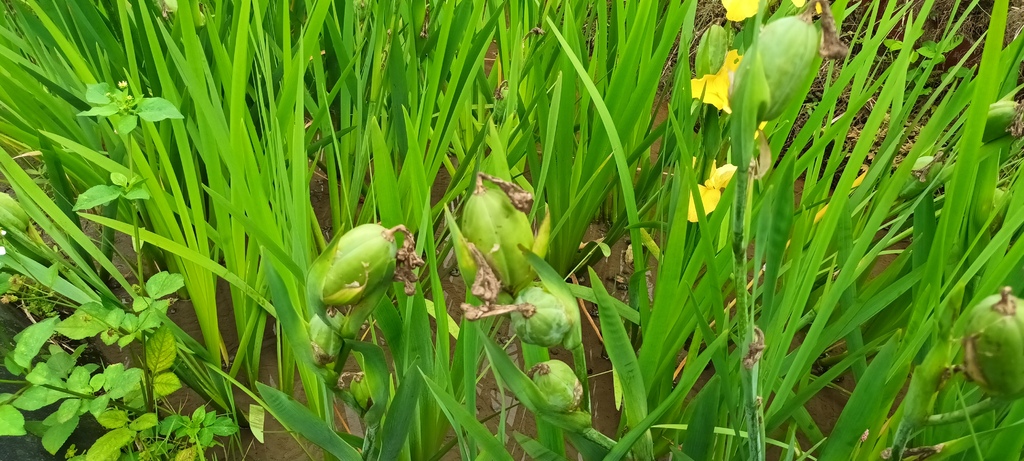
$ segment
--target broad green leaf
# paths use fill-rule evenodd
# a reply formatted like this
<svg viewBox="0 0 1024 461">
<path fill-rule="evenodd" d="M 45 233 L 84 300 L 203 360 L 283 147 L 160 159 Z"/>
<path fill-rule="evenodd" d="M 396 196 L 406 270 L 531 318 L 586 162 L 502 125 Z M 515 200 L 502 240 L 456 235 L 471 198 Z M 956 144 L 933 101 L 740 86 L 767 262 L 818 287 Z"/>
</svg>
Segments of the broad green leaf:
<svg viewBox="0 0 1024 461">
<path fill-rule="evenodd" d="M 120 456 L 122 448 L 136 438 L 136 432 L 126 428 L 119 428 L 105 434 L 97 440 L 88 451 L 86 455 L 86 461 L 116 461 Z"/>
<path fill-rule="evenodd" d="M 41 347 L 49 340 L 54 333 L 58 318 L 52 317 L 29 326 L 15 336 L 16 345 L 13 354 L 13 359 L 15 363 L 23 368 L 29 368 L 33 360 L 39 352 Z"/>
<path fill-rule="evenodd" d="M 154 392 L 158 398 L 170 395 L 181 388 L 181 383 L 178 377 L 173 372 L 166 372 L 153 377 L 153 388 Z"/>
<path fill-rule="evenodd" d="M 121 188 L 111 185 L 97 185 L 87 190 L 78 196 L 76 203 L 73 209 L 75 211 L 87 210 L 98 206 L 105 205 L 121 196 Z"/>
<path fill-rule="evenodd" d="M 208 426 L 209 430 L 216 436 L 221 436 L 223 437 L 230 436 L 238 432 L 239 428 L 230 418 L 224 417 L 217 417 L 213 423 Z"/>
<path fill-rule="evenodd" d="M 249 409 L 249 428 L 255 439 L 261 443 L 264 443 L 264 434 L 265 412 L 263 406 L 250 404 Z"/>
<path fill-rule="evenodd" d="M 129 424 L 129 429 L 136 431 L 143 431 L 151 428 L 156 426 L 158 422 L 157 414 L 153 413 L 146 413 L 136 419 Z"/>
<path fill-rule="evenodd" d="M 60 385 L 60 380 L 53 373 L 46 362 L 38 362 L 32 369 L 30 373 L 26 376 L 26 380 L 31 383 L 37 385 L 43 385 L 47 384 L 52 385 Z"/>
<path fill-rule="evenodd" d="M 111 100 L 108 94 L 112 92 L 109 84 L 105 82 L 101 83 L 87 85 L 86 100 L 91 104 L 97 105 L 109 103 Z"/>
<path fill-rule="evenodd" d="M 147 339 L 146 344 L 146 365 L 152 374 L 158 374 L 171 368 L 177 356 L 177 347 L 174 336 L 169 327 L 165 326 L 160 328 Z"/>
<path fill-rule="evenodd" d="M 27 435 L 24 426 L 25 422 L 22 413 L 12 405 L 0 405 L 0 436 L 16 436 Z"/>
<path fill-rule="evenodd" d="M 362 457 L 324 422 L 307 408 L 280 391 L 257 382 L 257 389 L 267 404 L 272 414 L 287 430 L 303 437 L 342 461 L 362 461 Z"/>
<path fill-rule="evenodd" d="M 128 186 L 129 179 L 126 175 L 119 172 L 112 172 L 110 175 L 110 180 L 112 184 L 124 188 Z"/>
<path fill-rule="evenodd" d="M 146 289 L 148 296 L 158 299 L 173 293 L 184 287 L 184 279 L 182 275 L 165 272 L 160 272 L 152 276 L 146 283 Z"/>
<path fill-rule="evenodd" d="M 105 410 L 110 402 L 110 397 L 105 395 L 98 397 L 90 402 L 88 412 L 92 414 L 94 418 L 98 418 L 101 413 Z"/>
<path fill-rule="evenodd" d="M 57 346 L 51 344 L 50 349 L 50 357 L 47 359 L 46 364 L 54 374 L 62 378 L 66 378 L 68 374 L 73 368 L 77 359 L 80 354 L 76 351 L 76 355 L 73 356 Z"/>
<path fill-rule="evenodd" d="M 72 340 L 81 340 L 93 337 L 110 327 L 107 324 L 93 317 L 83 310 L 79 309 L 74 312 L 71 316 L 63 320 L 56 328 L 56 332 Z"/>
<path fill-rule="evenodd" d="M 119 399 L 140 388 L 143 370 L 138 368 L 124 369 L 123 365 L 119 363 L 107 368 L 104 373 L 108 376 L 105 380 L 104 387 L 107 392 L 106 395 L 112 399 Z M 110 372 L 115 367 L 121 367 L 116 371 Z"/>
<path fill-rule="evenodd" d="M 124 427 L 128 423 L 129 419 L 127 414 L 125 411 L 117 409 L 112 409 L 105 411 L 96 418 L 99 424 L 108 429 L 115 429 Z"/>
<path fill-rule="evenodd" d="M 70 420 L 78 415 L 83 403 L 83 400 L 78 398 L 68 398 L 63 401 L 57 411 L 53 415 L 57 422 L 64 423 Z"/>
<path fill-rule="evenodd" d="M 90 384 L 92 378 L 90 368 L 87 366 L 77 366 L 71 373 L 67 380 L 67 388 L 73 392 L 82 393 L 92 393 L 94 390 Z"/>
<path fill-rule="evenodd" d="M 137 113 L 140 118 L 147 121 L 155 122 L 167 119 L 183 119 L 182 114 L 168 101 L 162 98 L 156 97 L 147 97 L 141 101 L 137 107 Z"/>
<path fill-rule="evenodd" d="M 19 409 L 30 411 L 34 411 L 54 403 L 67 396 L 67 394 L 59 391 L 37 386 L 31 386 L 13 402 L 13 406 Z"/>
<path fill-rule="evenodd" d="M 136 184 L 129 189 L 124 193 L 124 197 L 129 200 L 147 200 L 151 198 L 149 191 L 144 184 Z"/>
<path fill-rule="evenodd" d="M 119 106 L 115 103 L 111 103 L 103 105 L 99 106 L 96 106 L 89 110 L 80 112 L 76 115 L 80 116 L 85 117 L 93 116 L 108 117 L 115 114 L 119 112 Z"/>
<path fill-rule="evenodd" d="M 138 125 L 138 116 L 134 115 L 122 115 L 119 119 L 116 125 L 116 130 L 118 134 L 127 135 L 131 133 Z"/>
<path fill-rule="evenodd" d="M 70 436 L 78 426 L 80 418 L 76 415 L 66 421 L 48 428 L 42 437 L 42 446 L 51 454 L 56 454 L 65 443 Z"/>
</svg>

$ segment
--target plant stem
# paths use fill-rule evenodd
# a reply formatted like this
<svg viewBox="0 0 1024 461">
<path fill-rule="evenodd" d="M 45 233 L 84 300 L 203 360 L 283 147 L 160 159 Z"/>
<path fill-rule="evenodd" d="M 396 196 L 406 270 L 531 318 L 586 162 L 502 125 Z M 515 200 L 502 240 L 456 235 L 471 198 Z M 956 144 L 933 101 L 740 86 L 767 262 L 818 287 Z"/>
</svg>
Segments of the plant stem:
<svg viewBox="0 0 1024 461">
<path fill-rule="evenodd" d="M 581 430 L 581 434 L 589 440 L 609 450 L 614 449 L 616 442 L 602 433 L 591 427 Z"/>
<path fill-rule="evenodd" d="M 1006 405 L 1007 401 L 995 398 L 988 398 L 970 406 L 951 412 L 928 416 L 924 422 L 925 425 L 940 425 L 957 423 L 1000 407 Z"/>
<path fill-rule="evenodd" d="M 950 340 L 942 339 L 928 354 L 924 361 L 915 371 L 910 383 L 906 397 L 903 416 L 897 429 L 892 447 L 891 459 L 898 461 L 902 459 L 908 443 L 916 431 L 931 419 L 929 416 L 943 375 L 946 371 L 952 349 Z"/>
<path fill-rule="evenodd" d="M 755 344 L 756 334 L 752 307 L 747 289 L 747 283 L 746 218 L 746 210 L 750 199 L 749 182 L 752 174 L 747 164 L 738 165 L 738 170 L 735 175 L 736 185 L 732 219 L 732 240 L 733 272 L 737 312 L 737 327 L 743 338 L 739 348 L 744 354 L 740 371 L 744 405 L 744 412 L 748 430 L 749 459 L 753 461 L 761 461 L 765 460 L 763 418 L 758 390 L 759 350 L 753 358 L 751 346 Z M 738 163 L 743 163 L 748 156 L 742 156 Z M 763 342 L 759 345 L 763 348 Z"/>
<path fill-rule="evenodd" d="M 572 350 L 573 357 L 575 368 L 575 372 L 582 385 L 583 393 L 581 405 L 587 412 L 591 412 L 589 382 L 586 361 L 586 354 L 582 344 Z"/>
</svg>

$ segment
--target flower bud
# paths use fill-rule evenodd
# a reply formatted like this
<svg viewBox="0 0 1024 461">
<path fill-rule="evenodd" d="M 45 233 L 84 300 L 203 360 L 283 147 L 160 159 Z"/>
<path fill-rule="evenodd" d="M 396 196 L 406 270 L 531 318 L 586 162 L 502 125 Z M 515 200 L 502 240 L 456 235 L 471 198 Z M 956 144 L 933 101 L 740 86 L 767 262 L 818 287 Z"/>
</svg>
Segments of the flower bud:
<svg viewBox="0 0 1024 461">
<path fill-rule="evenodd" d="M 336 237 L 330 242 L 325 250 L 313 263 L 307 278 L 307 286 L 313 296 L 326 305 L 353 305 L 359 303 L 366 295 L 386 286 L 392 282 L 395 271 L 398 248 L 392 231 L 376 224 L 364 224 Z"/>
<path fill-rule="evenodd" d="M 728 48 L 728 39 L 726 30 L 719 25 L 715 24 L 710 27 L 701 38 L 698 48 L 695 63 L 695 74 L 698 79 L 705 75 L 717 73 L 724 63 Z"/>
<path fill-rule="evenodd" d="M 990 105 L 983 136 L 983 143 L 988 143 L 1010 135 L 1009 130 L 1014 123 L 1017 116 L 1017 103 L 1012 100 L 1000 100 Z"/>
<path fill-rule="evenodd" d="M 899 198 L 906 200 L 913 199 L 922 193 L 932 181 L 936 179 L 941 171 L 943 166 L 942 162 L 932 156 L 921 156 L 915 161 L 911 176 L 899 194 Z"/>
<path fill-rule="evenodd" d="M 577 331 L 580 320 L 578 309 L 573 299 L 565 299 L 561 296 L 553 294 L 540 284 L 536 284 L 521 291 L 515 300 L 515 304 L 528 307 L 511 312 L 512 323 L 517 334 L 524 342 L 544 347 L 551 347 L 561 344 L 567 349 L 572 349 L 579 345 Z"/>
<path fill-rule="evenodd" d="M 972 309 L 963 339 L 965 367 L 966 374 L 988 393 L 994 396 L 1016 396 L 1024 392 L 1024 312 L 1018 310 L 1021 300 L 1011 295 L 1010 288 L 1006 286 L 1000 294 L 987 297 Z"/>
<path fill-rule="evenodd" d="M 578 410 L 583 394 L 583 389 L 581 384 L 574 372 L 568 365 L 559 360 L 551 360 L 535 365 L 530 371 L 534 382 L 543 396 L 548 410 L 560 413 L 569 413 Z"/>
<path fill-rule="evenodd" d="M 349 390 L 358 404 L 363 409 L 367 409 L 369 401 L 371 397 L 371 392 L 367 381 L 363 373 L 358 373 L 353 376 L 349 386 Z"/>
<path fill-rule="evenodd" d="M 747 52 L 736 73 L 735 85 L 751 85 L 761 88 L 751 93 L 757 95 L 761 101 L 750 101 L 758 110 L 758 120 L 770 120 L 778 117 L 787 106 L 796 98 L 802 98 L 801 89 L 815 70 L 813 66 L 821 39 L 816 27 L 800 17 L 790 16 L 772 22 L 766 25 L 759 35 L 757 43 Z"/>
<path fill-rule="evenodd" d="M 7 229 L 15 229 L 26 233 L 29 229 L 30 221 L 29 217 L 18 202 L 12 197 L 5 193 L 0 193 L 0 228 Z"/>
<path fill-rule="evenodd" d="M 990 229 L 991 233 L 994 234 L 1001 228 L 1008 210 L 1008 202 L 1011 198 L 1011 194 L 1005 190 L 1000 188 L 995 188 L 993 195 L 993 209 L 995 213 Z"/>
<path fill-rule="evenodd" d="M 499 184 L 497 179 L 480 175 L 477 182 L 477 187 L 465 204 L 461 229 L 466 240 L 477 248 L 507 291 L 514 293 L 534 280 L 535 274 L 522 249 L 531 249 L 534 245 L 534 235 L 528 218 L 523 210 L 523 203 L 514 203 L 505 190 L 496 187 L 484 185 L 483 179 Z M 505 188 L 516 187 L 509 183 L 504 183 Z M 530 195 L 520 190 L 521 194 Z M 524 207 L 529 210 L 529 204 Z"/>
<path fill-rule="evenodd" d="M 314 315 L 310 321 L 309 332 L 315 360 L 318 365 L 325 365 L 333 362 L 337 353 L 341 347 L 341 339 L 337 333 L 337 329 L 329 324 L 319 315 Z"/>
</svg>

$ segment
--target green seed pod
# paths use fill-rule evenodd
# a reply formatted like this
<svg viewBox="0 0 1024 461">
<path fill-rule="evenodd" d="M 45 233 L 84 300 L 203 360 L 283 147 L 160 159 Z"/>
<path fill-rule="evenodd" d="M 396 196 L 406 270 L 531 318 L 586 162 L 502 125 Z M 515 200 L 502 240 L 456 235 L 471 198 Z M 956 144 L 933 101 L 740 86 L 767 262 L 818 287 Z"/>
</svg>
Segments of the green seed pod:
<svg viewBox="0 0 1024 461">
<path fill-rule="evenodd" d="M 329 324 L 319 315 L 314 315 L 310 322 L 309 329 L 309 333 L 316 363 L 320 365 L 325 365 L 334 361 L 337 353 L 341 347 L 341 339 L 337 333 L 337 329 Z"/>
<path fill-rule="evenodd" d="M 535 284 L 520 292 L 515 301 L 516 305 L 528 305 L 532 307 L 511 312 L 512 323 L 517 334 L 524 342 L 544 347 L 551 347 L 561 344 L 567 349 L 571 349 L 577 345 L 574 340 L 574 329 L 579 327 L 579 314 L 573 299 L 565 299 L 550 292 L 541 284 Z"/>
<path fill-rule="evenodd" d="M 1010 135 L 1008 131 L 1014 122 L 1017 111 L 1017 103 L 1012 100 L 1000 100 L 990 105 L 984 132 L 983 137 L 983 143 L 989 143 Z"/>
<path fill-rule="evenodd" d="M 363 373 L 358 373 L 353 376 L 349 386 L 349 390 L 358 404 L 363 409 L 367 409 L 369 401 L 371 396 L 371 392 L 367 381 Z"/>
<path fill-rule="evenodd" d="M 995 188 L 993 195 L 993 209 L 995 213 L 990 229 L 992 234 L 996 233 L 1001 228 L 1008 210 L 1008 202 L 1012 195 L 1003 189 Z"/>
<path fill-rule="evenodd" d="M 568 365 L 559 360 L 551 360 L 535 365 L 530 371 L 534 382 L 543 396 L 548 410 L 560 413 L 569 413 L 578 410 L 583 394 L 583 389 L 581 384 L 574 372 Z"/>
<path fill-rule="evenodd" d="M 726 30 L 719 25 L 712 25 L 701 38 L 698 48 L 695 63 L 695 72 L 697 79 L 705 75 L 717 73 L 724 63 L 725 58 L 728 50 L 728 38 Z"/>
<path fill-rule="evenodd" d="M 966 374 L 988 393 L 994 396 L 1016 396 L 1024 392 L 1024 313 L 1019 310 L 1020 299 L 1012 296 L 1008 286 L 999 294 L 987 297 L 971 310 L 963 341 Z"/>
<path fill-rule="evenodd" d="M 763 28 L 755 46 L 745 54 L 755 59 L 744 58 L 737 70 L 736 84 L 745 79 L 762 79 L 767 89 L 767 100 L 763 101 L 759 116 L 759 120 L 770 120 L 778 117 L 795 98 L 802 98 L 800 91 L 816 69 L 813 66 L 821 39 L 819 32 L 815 26 L 797 16 L 790 16 L 771 22 Z"/>
<path fill-rule="evenodd" d="M 899 199 L 908 200 L 915 198 L 923 192 L 927 187 L 931 183 L 937 178 L 942 169 L 943 164 L 939 162 L 932 156 L 921 156 L 915 161 L 912 174 L 899 194 Z"/>
<path fill-rule="evenodd" d="M 392 231 L 376 224 L 364 224 L 336 237 L 330 242 L 325 250 L 313 263 L 307 278 L 307 288 L 313 297 L 326 305 L 353 305 L 359 303 L 369 293 L 374 292 L 392 282 L 395 271 L 398 248 Z"/>
<path fill-rule="evenodd" d="M 7 229 L 15 229 L 24 232 L 28 231 L 30 223 L 29 217 L 18 202 L 12 197 L 5 193 L 0 193 L 0 228 Z"/>
<path fill-rule="evenodd" d="M 532 249 L 534 242 L 534 235 L 526 214 L 516 207 L 506 192 L 495 187 L 484 186 L 482 180 L 478 178 L 477 188 L 465 204 L 461 229 L 464 237 L 477 248 L 491 267 L 505 289 L 510 292 L 514 293 L 534 280 L 535 275 L 521 248 Z"/>
</svg>

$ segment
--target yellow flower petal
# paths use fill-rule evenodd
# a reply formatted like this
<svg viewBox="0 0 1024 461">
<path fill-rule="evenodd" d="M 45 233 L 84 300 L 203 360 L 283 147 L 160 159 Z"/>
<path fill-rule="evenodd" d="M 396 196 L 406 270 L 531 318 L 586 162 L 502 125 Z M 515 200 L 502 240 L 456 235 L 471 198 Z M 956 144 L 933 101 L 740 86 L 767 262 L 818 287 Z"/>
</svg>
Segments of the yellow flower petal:
<svg viewBox="0 0 1024 461">
<path fill-rule="evenodd" d="M 702 205 L 705 215 L 710 214 L 717 206 L 721 198 L 721 192 L 717 189 L 706 187 L 702 185 L 697 185 L 700 194 Z M 693 196 L 691 194 L 688 210 L 688 222 L 698 222 L 698 211 L 697 211 Z"/>
<path fill-rule="evenodd" d="M 758 13 L 759 1 L 757 0 L 721 0 L 726 10 L 726 18 L 731 21 L 741 21 L 754 16 Z"/>
<path fill-rule="evenodd" d="M 806 3 L 806 0 L 792 0 L 793 4 L 798 8 L 802 8 Z M 815 6 L 816 11 L 817 15 L 822 13 L 822 8 L 819 2 Z"/>
<path fill-rule="evenodd" d="M 735 72 L 739 65 L 742 59 L 737 50 L 729 50 L 723 63 L 723 67 L 729 71 Z"/>
<path fill-rule="evenodd" d="M 767 121 L 764 121 L 759 124 L 758 131 L 755 132 L 754 140 L 755 138 L 755 140 L 759 137 L 760 133 L 768 123 Z"/>
<path fill-rule="evenodd" d="M 860 175 L 856 178 L 852 185 L 852 187 L 856 187 L 860 185 L 863 182 L 866 177 L 867 171 L 865 171 Z"/>
<path fill-rule="evenodd" d="M 717 74 L 709 74 L 697 79 L 691 79 L 691 93 L 693 98 L 697 99 L 701 99 L 704 103 L 712 105 L 718 109 L 723 110 L 727 113 L 731 113 L 731 108 L 729 104 L 728 96 L 730 80 L 724 66 Z"/>
<path fill-rule="evenodd" d="M 825 205 L 822 209 L 817 212 L 814 219 L 814 223 L 818 223 L 823 217 L 828 209 L 828 205 Z"/>
<path fill-rule="evenodd" d="M 710 177 L 705 184 L 710 188 L 720 190 L 724 190 L 733 176 L 737 168 L 737 167 L 731 164 L 726 164 L 719 168 L 713 162 L 713 169 Z"/>
</svg>

